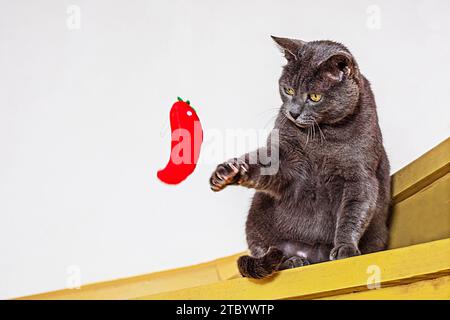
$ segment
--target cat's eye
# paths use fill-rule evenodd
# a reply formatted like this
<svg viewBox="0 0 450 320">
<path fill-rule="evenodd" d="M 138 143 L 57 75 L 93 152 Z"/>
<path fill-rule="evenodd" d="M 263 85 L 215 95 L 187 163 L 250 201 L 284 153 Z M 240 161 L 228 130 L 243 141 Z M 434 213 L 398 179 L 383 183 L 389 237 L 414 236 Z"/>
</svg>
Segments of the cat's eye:
<svg viewBox="0 0 450 320">
<path fill-rule="evenodd" d="M 288 95 L 293 96 L 295 94 L 295 90 L 292 88 L 285 88 L 286 95 L 287 93 Z"/>
<path fill-rule="evenodd" d="M 308 97 L 311 101 L 315 102 L 319 102 L 322 98 L 322 95 L 314 93 L 310 93 L 309 95 L 308 93 Z"/>
</svg>

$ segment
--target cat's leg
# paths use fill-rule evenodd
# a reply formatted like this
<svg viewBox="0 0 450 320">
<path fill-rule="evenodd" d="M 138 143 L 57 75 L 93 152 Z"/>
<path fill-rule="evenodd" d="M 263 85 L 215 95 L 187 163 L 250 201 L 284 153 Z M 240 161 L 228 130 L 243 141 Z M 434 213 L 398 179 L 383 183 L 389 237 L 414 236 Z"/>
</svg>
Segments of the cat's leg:
<svg viewBox="0 0 450 320">
<path fill-rule="evenodd" d="M 374 179 L 369 178 L 364 181 L 347 183 L 345 184 L 342 198 L 342 202 L 337 217 L 337 224 L 334 241 L 334 247 L 330 253 L 330 260 L 335 260 L 362 254 L 358 247 L 360 240 L 368 227 L 374 214 L 378 190 L 378 182 Z"/>
<path fill-rule="evenodd" d="M 261 192 L 256 192 L 253 198 L 246 221 L 246 235 L 250 256 L 241 257 L 238 261 L 238 267 L 242 275 L 246 277 L 257 278 L 262 278 L 267 277 L 277 270 L 279 265 L 285 258 L 281 249 L 275 246 L 278 242 L 277 235 L 272 225 L 274 220 L 273 217 L 276 204 L 276 200 L 268 194 Z"/>
<path fill-rule="evenodd" d="M 257 257 L 246 255 L 239 258 L 237 263 L 239 271 L 242 276 L 251 278 L 260 279 L 265 278 L 269 276 L 278 269 L 284 258 L 283 252 L 279 249 L 275 247 L 270 247 L 267 252 L 262 255 Z"/>
<path fill-rule="evenodd" d="M 360 241 L 359 246 L 361 253 L 364 254 L 385 250 L 387 246 L 389 234 L 387 226 L 385 221 L 382 216 L 375 213 L 373 221 L 370 224 Z"/>
<path fill-rule="evenodd" d="M 283 186 L 286 182 L 286 179 L 280 178 L 280 172 L 278 164 L 278 159 L 268 164 L 262 164 L 260 160 L 259 155 L 267 148 L 261 148 L 253 152 L 244 155 L 239 158 L 234 158 L 218 165 L 216 169 L 211 176 L 210 181 L 210 185 L 212 190 L 217 192 L 229 185 L 239 185 L 270 193 L 273 197 L 279 197 Z"/>
<path fill-rule="evenodd" d="M 388 244 L 389 237 L 388 224 L 388 219 L 390 212 L 391 193 L 390 188 L 389 166 L 386 154 L 383 152 L 376 174 L 379 184 L 379 189 L 376 207 L 373 218 L 360 241 L 359 248 L 363 254 L 370 253 L 378 251 L 385 250 Z"/>
</svg>

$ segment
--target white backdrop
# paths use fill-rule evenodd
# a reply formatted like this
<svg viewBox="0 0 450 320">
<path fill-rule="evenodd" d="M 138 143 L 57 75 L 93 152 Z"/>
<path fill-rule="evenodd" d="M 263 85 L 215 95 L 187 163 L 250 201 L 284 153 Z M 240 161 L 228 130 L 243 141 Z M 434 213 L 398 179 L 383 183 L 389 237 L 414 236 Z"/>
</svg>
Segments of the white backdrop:
<svg viewBox="0 0 450 320">
<path fill-rule="evenodd" d="M 0 1 L 0 299 L 64 288 L 79 274 L 82 284 L 188 265 L 245 250 L 244 223 L 252 191 L 232 187 L 216 195 L 209 190 L 208 179 L 214 164 L 202 163 L 188 180 L 176 187 L 163 185 L 156 178 L 156 170 L 165 166 L 169 153 L 168 111 L 177 96 L 190 99 L 200 115 L 205 130 L 256 129 L 269 128 L 280 102 L 277 85 L 283 58 L 268 35 L 295 37 L 306 40 L 331 39 L 345 43 L 355 55 L 362 71 L 372 83 L 378 104 L 380 121 L 393 173 L 446 138 L 450 131 L 448 97 L 450 77 L 449 1 L 347 1 L 345 6 L 339 1 L 142 1 L 72 0 Z M 225 147 L 217 159 L 224 160 L 238 151 Z M 204 153 L 218 143 L 205 141 Z"/>
</svg>

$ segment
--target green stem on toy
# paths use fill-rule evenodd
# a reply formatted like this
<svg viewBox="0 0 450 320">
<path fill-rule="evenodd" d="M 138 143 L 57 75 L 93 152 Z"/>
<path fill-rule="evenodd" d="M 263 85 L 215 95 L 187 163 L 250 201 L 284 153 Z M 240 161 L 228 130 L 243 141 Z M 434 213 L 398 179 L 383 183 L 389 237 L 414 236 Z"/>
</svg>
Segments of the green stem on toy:
<svg viewBox="0 0 450 320">
<path fill-rule="evenodd" d="M 196 111 L 194 107 L 190 105 L 190 100 L 186 100 L 185 103 L 187 103 L 194 111 L 195 113 Z M 177 97 L 177 100 L 181 102 L 185 102 L 181 99 L 183 98 Z"/>
</svg>

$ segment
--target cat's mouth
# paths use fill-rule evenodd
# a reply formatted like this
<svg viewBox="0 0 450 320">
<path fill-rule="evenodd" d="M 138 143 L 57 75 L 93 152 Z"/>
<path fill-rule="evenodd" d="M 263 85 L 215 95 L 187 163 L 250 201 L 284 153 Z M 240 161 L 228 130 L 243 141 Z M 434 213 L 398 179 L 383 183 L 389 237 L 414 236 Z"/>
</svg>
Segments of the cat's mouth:
<svg viewBox="0 0 450 320">
<path fill-rule="evenodd" d="M 285 116 L 296 125 L 296 126 L 304 129 L 314 125 L 314 120 L 311 118 L 303 118 L 299 119 L 299 118 L 296 119 L 292 117 L 289 113 L 286 113 Z"/>
</svg>

